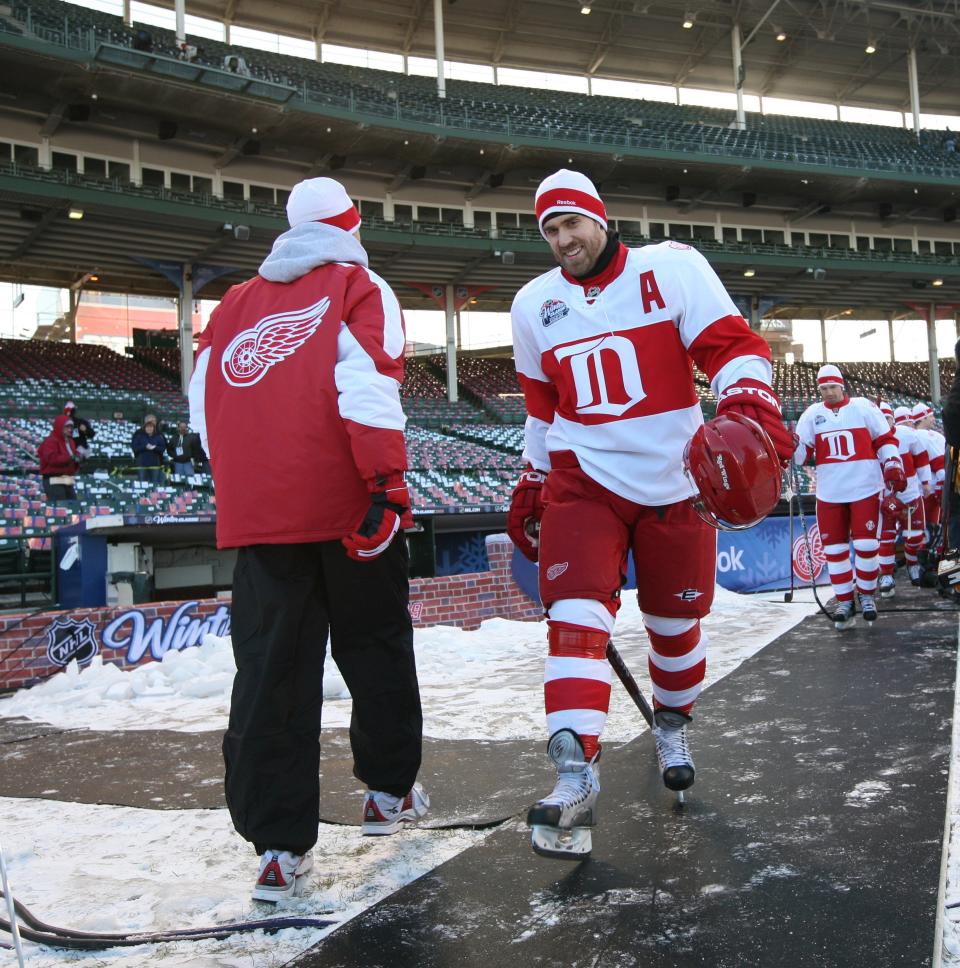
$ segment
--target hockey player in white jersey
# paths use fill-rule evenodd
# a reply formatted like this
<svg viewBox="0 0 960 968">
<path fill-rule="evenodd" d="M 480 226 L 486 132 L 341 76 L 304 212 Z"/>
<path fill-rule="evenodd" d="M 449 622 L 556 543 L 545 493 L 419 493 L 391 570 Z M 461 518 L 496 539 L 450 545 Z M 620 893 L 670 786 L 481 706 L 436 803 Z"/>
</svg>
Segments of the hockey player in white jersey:
<svg viewBox="0 0 960 968">
<path fill-rule="evenodd" d="M 849 398 L 840 369 L 827 363 L 818 370 L 817 379 L 821 401 L 808 406 L 795 427 L 799 440 L 794 460 L 801 465 L 811 458 L 816 465 L 816 499 L 818 527 L 837 604 L 833 622 L 838 629 L 848 629 L 855 623 L 854 590 L 856 584 L 864 621 L 871 622 L 877 618 L 875 595 L 878 579 L 879 498 L 884 485 L 899 494 L 907 484 L 894 434 L 875 404 L 862 397 Z M 854 562 L 851 568 L 849 545 L 851 538 L 854 546 Z"/>
<path fill-rule="evenodd" d="M 913 428 L 907 420 L 910 412 L 903 406 L 895 410 L 882 400 L 879 407 L 897 439 L 898 447 L 908 486 L 896 496 L 886 487 L 881 504 L 880 557 L 880 576 L 879 591 L 882 598 L 894 597 L 895 591 L 895 546 L 898 534 L 902 535 L 910 580 L 919 583 L 918 553 L 923 546 L 925 534 L 924 497 L 933 491 L 931 469 L 925 440 Z"/>
<path fill-rule="evenodd" d="M 928 403 L 918 402 L 910 411 L 913 426 L 926 445 L 932 478 L 933 490 L 924 499 L 924 511 L 929 535 L 940 522 L 941 518 L 945 469 L 945 437 L 936 429 L 934 412 Z"/>
<path fill-rule="evenodd" d="M 653 686 L 656 748 L 665 786 L 679 792 L 693 784 L 695 772 L 685 730 L 704 678 L 707 641 L 699 622 L 709 611 L 715 586 L 716 534 L 690 504 L 698 490 L 683 473 L 684 449 L 704 423 L 692 376 L 692 361 L 707 375 L 718 398 L 718 421 L 736 434 L 745 427 L 759 442 L 759 462 L 768 464 L 777 498 L 781 463 L 794 451 L 771 386 L 770 351 L 765 341 L 750 330 L 704 257 L 688 245 L 670 241 L 628 250 L 607 227 L 606 209 L 591 181 L 581 173 L 561 170 L 543 180 L 536 193 L 535 209 L 540 229 L 560 266 L 532 280 L 516 296 L 512 309 L 515 361 L 527 408 L 524 457 L 529 463 L 514 491 L 507 528 L 519 550 L 540 564 L 539 588 L 548 621 L 545 699 L 550 757 L 559 772 L 556 788 L 527 814 L 535 851 L 550 856 L 580 858 L 588 854 L 599 785 L 597 767 L 611 689 L 611 668 L 605 658 L 631 549 L 634 554 L 639 600 L 650 642 L 648 663 Z M 742 413 L 757 423 L 733 420 Z"/>
</svg>

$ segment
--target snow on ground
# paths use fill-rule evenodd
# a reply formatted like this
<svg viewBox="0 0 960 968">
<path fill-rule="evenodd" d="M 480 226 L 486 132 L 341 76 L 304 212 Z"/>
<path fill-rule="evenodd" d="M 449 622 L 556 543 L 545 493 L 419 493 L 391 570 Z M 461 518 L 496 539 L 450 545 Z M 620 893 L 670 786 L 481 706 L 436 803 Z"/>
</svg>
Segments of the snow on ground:
<svg viewBox="0 0 960 968">
<path fill-rule="evenodd" d="M 0 798 L 0 838 L 6 851 L 12 890 L 41 919 L 86 930 L 160 930 L 265 915 L 248 897 L 257 864 L 251 849 L 233 831 L 226 810 L 154 811 L 120 807 Z M 542 668 L 545 645 L 544 625 L 493 620 L 472 633 L 446 627 L 418 630 L 415 636 L 427 736 L 494 739 L 543 737 Z M 203 645 L 128 672 L 98 665 L 64 674 L 0 702 L 0 717 L 23 716 L 64 728 L 222 730 L 226 721 L 233 664 L 228 640 L 209 637 Z M 310 891 L 278 912 L 309 916 L 331 911 L 341 923 L 422 874 L 483 839 L 484 832 L 411 830 L 392 838 L 363 838 L 357 828 L 321 825 L 316 853 L 317 864 Z M 266 968 L 282 965 L 317 941 L 324 932 L 290 930 L 271 936 L 258 933 L 224 941 L 189 942 L 85 954 L 65 954 L 27 944 L 29 968 L 53 968 L 76 963 L 117 968 L 159 964 L 173 968 Z M 815 609 L 810 604 L 736 595 L 718 588 L 715 609 L 704 625 L 709 638 L 707 683 L 716 681 Z M 634 595 L 627 595 L 618 618 L 615 639 L 634 674 L 649 694 L 645 655 L 646 639 Z M 645 727 L 635 708 L 615 682 L 607 740 L 624 742 Z M 346 726 L 351 704 L 334 666 L 327 660 L 325 726 Z"/>
<path fill-rule="evenodd" d="M 231 685 L 235 669 L 229 639 L 207 636 L 200 647 L 168 652 L 161 663 L 149 663 L 126 672 L 97 660 L 80 672 L 75 666 L 32 689 L 21 691 L 0 705 L 0 716 L 20 716 L 66 728 L 89 728 L 103 730 L 164 729 L 192 732 L 223 729 L 228 715 Z M 546 646 L 544 624 L 492 619 L 478 631 L 465 631 L 451 626 L 415 630 L 418 675 L 423 697 L 425 735 L 437 738 L 532 739 L 543 737 L 542 674 Z M 709 638 L 706 684 L 725 677 L 743 661 L 813 611 L 807 604 L 776 604 L 718 589 L 713 611 L 703 624 Z M 647 640 L 635 594 L 626 594 L 613 637 L 632 672 L 649 695 L 646 655 Z M 328 654 L 325 670 L 324 727 L 348 727 L 351 705 L 342 679 Z M 606 740 L 625 742 L 645 727 L 630 699 L 617 685 L 614 692 Z"/>
<path fill-rule="evenodd" d="M 234 832 L 225 810 L 158 811 L 39 800 L 0 799 L 0 823 L 12 891 L 41 920 L 91 931 L 153 931 L 276 916 L 320 917 L 327 912 L 340 924 L 482 839 L 487 832 L 410 830 L 393 837 L 361 837 L 358 828 L 321 824 L 313 874 L 303 896 L 271 907 L 249 900 L 257 862 L 250 846 Z M 108 951 L 69 954 L 24 943 L 28 968 L 52 968 L 72 964 L 133 968 L 160 963 L 166 968 L 265 968 L 283 965 L 329 933 L 331 929 L 287 929 L 268 936 L 261 932 L 226 939 L 144 946 Z M 15 955 L 0 951 L 0 965 L 15 965 Z"/>
</svg>

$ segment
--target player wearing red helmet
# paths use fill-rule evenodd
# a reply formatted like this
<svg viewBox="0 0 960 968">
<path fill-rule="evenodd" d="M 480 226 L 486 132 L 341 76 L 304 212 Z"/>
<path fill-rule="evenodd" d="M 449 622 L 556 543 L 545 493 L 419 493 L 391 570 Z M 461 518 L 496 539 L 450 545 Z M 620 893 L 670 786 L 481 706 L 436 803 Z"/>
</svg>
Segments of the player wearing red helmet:
<svg viewBox="0 0 960 968">
<path fill-rule="evenodd" d="M 798 444 L 795 459 L 798 465 L 812 458 L 816 465 L 817 521 L 837 604 L 834 620 L 838 629 L 849 629 L 854 623 L 854 583 L 859 594 L 863 618 L 870 623 L 877 618 L 875 599 L 878 577 L 878 552 L 879 496 L 885 483 L 894 494 L 902 491 L 907 484 L 895 437 L 877 407 L 863 397 L 848 397 L 840 369 L 827 363 L 819 369 L 817 377 L 821 400 L 806 409 L 797 424 Z M 850 563 L 849 543 L 852 538 L 854 548 L 854 567 Z"/>
<path fill-rule="evenodd" d="M 712 603 L 716 564 L 716 532 L 698 516 L 690 501 L 698 490 L 683 472 L 683 449 L 704 423 L 692 375 L 692 362 L 705 374 L 718 398 L 718 425 L 692 443 L 687 462 L 700 474 L 708 447 L 721 446 L 725 466 L 700 499 L 726 519 L 750 517 L 769 496 L 750 509 L 737 457 L 748 438 L 748 473 L 762 479 L 761 466 L 772 472 L 779 493 L 778 459 L 788 459 L 794 450 L 771 386 L 770 354 L 766 341 L 751 331 L 702 254 L 676 241 L 629 250 L 608 230 L 604 205 L 590 179 L 564 169 L 542 181 L 535 196 L 538 224 L 559 265 L 524 286 L 512 306 L 515 360 L 527 407 L 524 456 L 530 464 L 515 488 L 507 529 L 520 551 L 540 564 L 540 593 L 548 621 L 545 697 L 550 756 L 559 771 L 556 789 L 529 811 L 534 849 L 551 856 L 585 856 L 599 787 L 595 770 L 610 696 L 611 670 L 605 656 L 626 574 L 628 552 L 633 552 L 640 605 L 650 641 L 648 657 L 653 689 L 656 745 L 664 783 L 678 791 L 693 783 L 694 769 L 685 730 L 704 678 L 707 641 L 699 625 Z M 758 456 L 757 435 L 767 448 Z"/>
</svg>

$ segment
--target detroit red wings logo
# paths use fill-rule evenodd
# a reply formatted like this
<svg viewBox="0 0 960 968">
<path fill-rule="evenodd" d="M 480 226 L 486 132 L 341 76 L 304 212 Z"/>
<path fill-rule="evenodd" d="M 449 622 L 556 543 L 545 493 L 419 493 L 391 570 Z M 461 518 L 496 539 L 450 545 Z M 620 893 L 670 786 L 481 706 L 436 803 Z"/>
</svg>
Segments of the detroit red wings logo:
<svg viewBox="0 0 960 968">
<path fill-rule="evenodd" d="M 325 297 L 309 307 L 264 317 L 253 327 L 242 331 L 232 340 L 223 353 L 221 361 L 222 374 L 229 384 L 236 387 L 249 387 L 260 381 L 271 367 L 290 356 L 311 337 L 321 323 L 330 303 L 329 297 Z"/>
<path fill-rule="evenodd" d="M 796 538 L 792 548 L 792 563 L 794 572 L 801 580 L 806 581 L 816 580 L 822 572 L 826 564 L 826 560 L 818 525 L 814 523 L 808 532 L 809 544 L 809 551 L 807 545 L 807 539 L 802 535 Z"/>
</svg>

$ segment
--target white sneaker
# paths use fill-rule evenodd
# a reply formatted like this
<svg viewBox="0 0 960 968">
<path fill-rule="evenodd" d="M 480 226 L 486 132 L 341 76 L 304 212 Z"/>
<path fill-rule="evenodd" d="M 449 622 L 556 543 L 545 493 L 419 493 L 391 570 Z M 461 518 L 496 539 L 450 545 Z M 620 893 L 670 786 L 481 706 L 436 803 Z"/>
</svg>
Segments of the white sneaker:
<svg viewBox="0 0 960 968">
<path fill-rule="evenodd" d="M 312 850 L 300 856 L 284 851 L 267 850 L 261 857 L 258 878 L 252 894 L 254 900 L 275 903 L 279 900 L 296 896 L 302 889 L 304 883 L 303 879 L 313 866 Z"/>
<path fill-rule="evenodd" d="M 364 800 L 362 830 L 363 835 L 388 835 L 397 832 L 403 824 L 417 821 L 425 815 L 430 805 L 429 797 L 420 783 L 416 783 L 405 797 L 397 797 L 381 791 L 368 791 Z"/>
<path fill-rule="evenodd" d="M 895 580 L 893 575 L 882 575 L 879 580 L 879 594 L 881 598 L 891 598 L 895 596 Z"/>
</svg>

